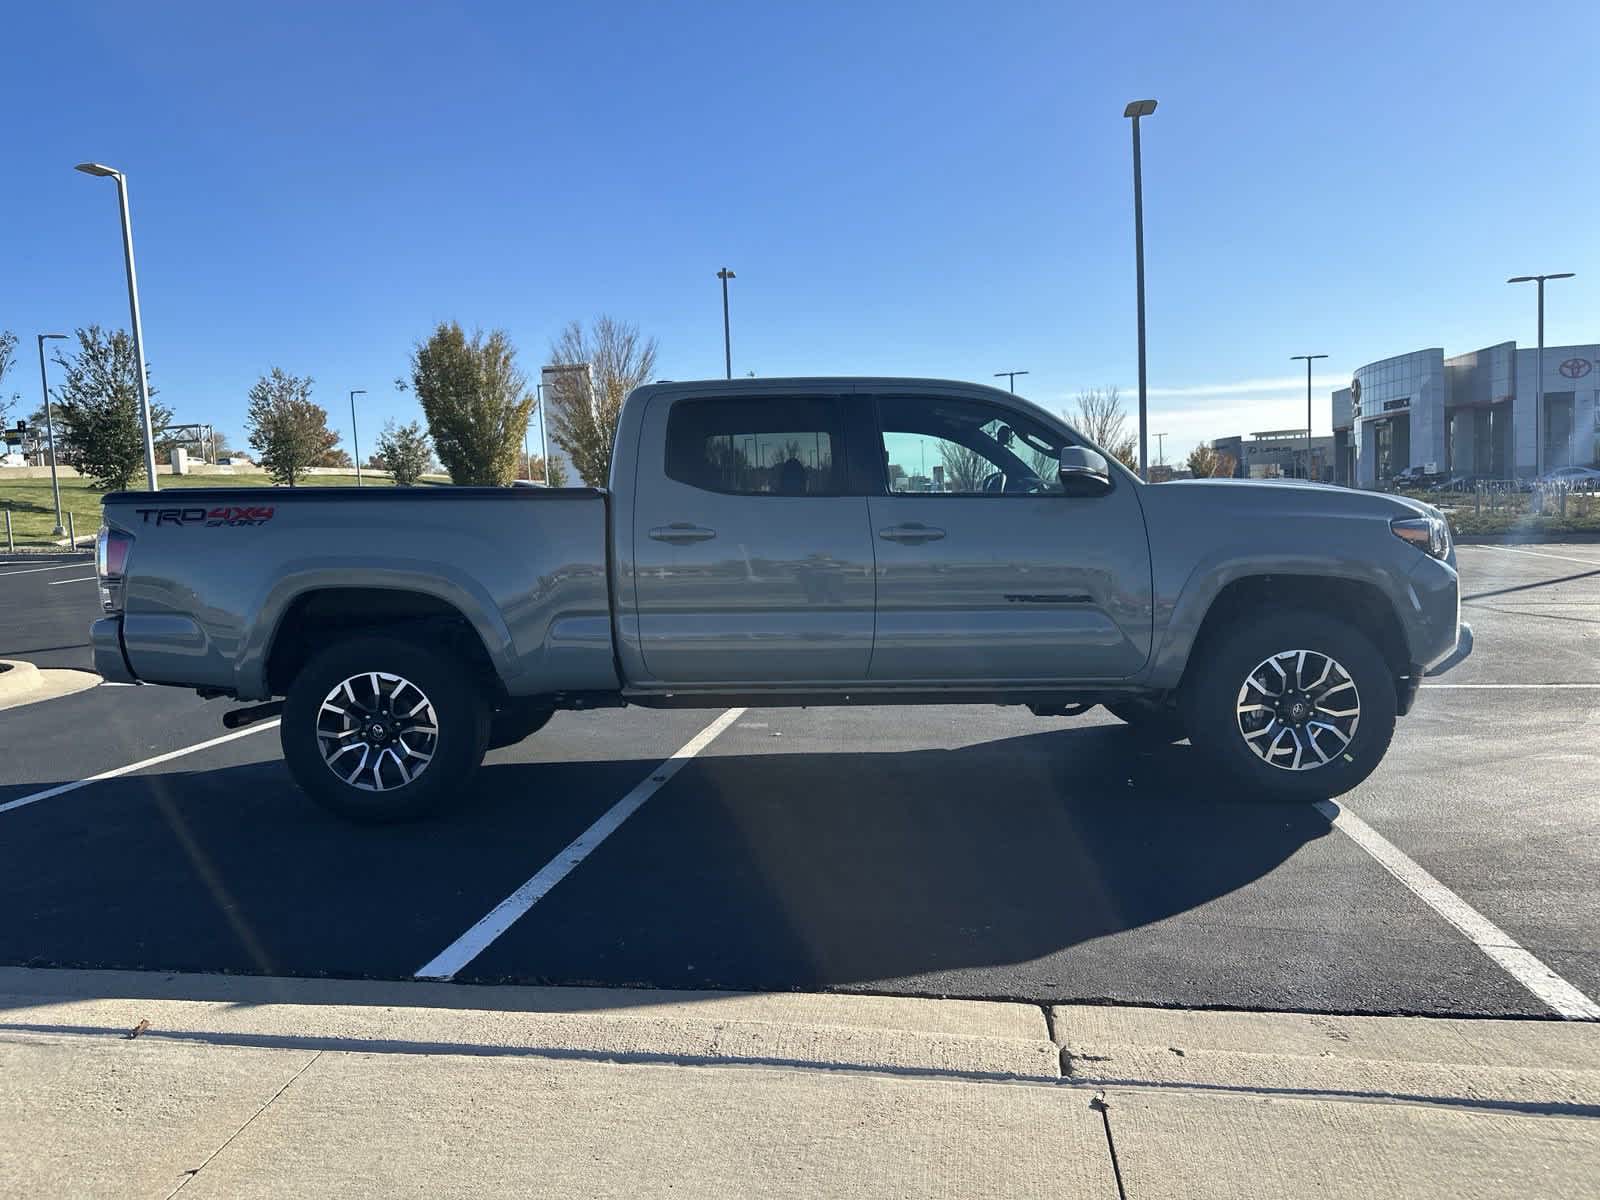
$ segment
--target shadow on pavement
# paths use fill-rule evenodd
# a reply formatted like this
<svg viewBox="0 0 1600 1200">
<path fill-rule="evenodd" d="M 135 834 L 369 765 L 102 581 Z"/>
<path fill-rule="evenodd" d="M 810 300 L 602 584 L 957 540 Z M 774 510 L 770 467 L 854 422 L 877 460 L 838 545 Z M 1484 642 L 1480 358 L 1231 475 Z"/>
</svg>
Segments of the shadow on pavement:
<svg viewBox="0 0 1600 1200">
<path fill-rule="evenodd" d="M 1054 729 L 952 750 L 704 756 L 694 761 L 461 975 L 462 980 L 712 989 L 892 988 L 893 979 L 1022 962 L 1192 910 L 1268 874 L 1330 827 L 1311 807 L 1242 800 L 1211 779 L 1187 746 L 1143 748 L 1120 726 Z M 351 827 L 321 813 L 291 786 L 280 762 L 121 778 L 0 816 L 0 964 L 381 979 L 406 978 L 541 867 L 658 764 L 650 760 L 488 765 L 460 806 L 426 824 L 372 829 Z M 0 804 L 39 789 L 0 786 Z M 494 1007 L 492 990 L 463 1003 Z"/>
</svg>

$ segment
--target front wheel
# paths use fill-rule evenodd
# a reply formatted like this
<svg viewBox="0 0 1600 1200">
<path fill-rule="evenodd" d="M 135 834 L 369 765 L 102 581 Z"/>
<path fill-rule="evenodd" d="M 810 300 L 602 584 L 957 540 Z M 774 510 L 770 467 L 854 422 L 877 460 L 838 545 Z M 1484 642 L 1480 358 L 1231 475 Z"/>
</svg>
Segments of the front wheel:
<svg viewBox="0 0 1600 1200">
<path fill-rule="evenodd" d="M 297 784 L 319 805 L 346 819 L 364 823 L 388 823 L 413 819 L 434 811 L 460 789 L 482 761 L 489 733 L 489 708 L 480 689 L 458 665 L 413 642 L 382 636 L 362 636 L 334 645 L 312 658 L 289 685 L 279 733 L 286 763 Z"/>
<path fill-rule="evenodd" d="M 1189 668 L 1181 699 L 1184 717 L 1193 745 L 1247 791 L 1298 799 L 1322 799 L 1349 791 L 1372 773 L 1388 750 L 1396 717 L 1396 691 L 1391 671 L 1372 641 L 1347 624 L 1322 614 L 1283 615 L 1232 627 L 1206 646 Z"/>
</svg>

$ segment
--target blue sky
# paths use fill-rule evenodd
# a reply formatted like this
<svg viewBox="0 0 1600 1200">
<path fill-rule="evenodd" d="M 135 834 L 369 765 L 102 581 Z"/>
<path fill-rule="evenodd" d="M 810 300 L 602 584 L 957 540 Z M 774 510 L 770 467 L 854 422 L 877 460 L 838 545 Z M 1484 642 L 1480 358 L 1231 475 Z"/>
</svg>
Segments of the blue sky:
<svg viewBox="0 0 1600 1200">
<path fill-rule="evenodd" d="M 364 444 L 387 416 L 416 416 L 415 401 L 392 390 L 414 343 L 440 319 L 509 330 L 531 375 L 564 322 L 608 311 L 659 337 L 664 378 L 722 374 L 719 265 L 732 266 L 735 372 L 924 374 L 989 381 L 996 370 L 1029 369 L 1018 390 L 1057 409 L 1082 387 L 1136 384 L 1128 100 L 1153 95 L 1161 107 L 1144 125 L 1152 430 L 1167 430 L 1169 459 L 1201 437 L 1293 425 L 1304 418 L 1294 352 L 1322 352 L 1315 423 L 1327 429 L 1327 392 L 1363 362 L 1433 344 L 1454 352 L 1534 334 L 1532 291 L 1505 285 L 1508 274 L 1573 269 L 1580 278 L 1551 286 L 1548 343 L 1600 340 L 1600 11 L 1590 2 L 1513 6 L 1467 2 L 1426 6 L 854 4 L 603 5 L 71 4 L 12 7 L 0 71 L 6 125 L 0 145 L 0 327 L 17 331 L 28 353 L 7 386 L 33 407 L 32 334 L 127 319 L 112 183 L 72 172 L 86 158 L 129 173 L 148 357 L 157 386 L 181 419 L 212 420 L 241 443 L 245 391 L 270 366 L 308 375 L 348 442 L 347 389 L 364 387 Z"/>
</svg>

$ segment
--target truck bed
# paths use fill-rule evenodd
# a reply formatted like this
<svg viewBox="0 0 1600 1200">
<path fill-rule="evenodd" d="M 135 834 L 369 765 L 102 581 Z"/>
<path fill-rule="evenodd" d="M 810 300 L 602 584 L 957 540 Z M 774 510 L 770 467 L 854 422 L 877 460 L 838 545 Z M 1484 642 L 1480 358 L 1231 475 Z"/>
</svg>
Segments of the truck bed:
<svg viewBox="0 0 1600 1200">
<path fill-rule="evenodd" d="M 206 488 L 109 494 L 104 501 L 105 523 L 134 537 L 128 563 L 119 648 L 132 678 L 212 688 L 252 700 L 274 694 L 267 673 L 275 652 L 290 650 L 284 640 L 309 636 L 306 612 L 405 612 L 400 593 L 417 596 L 438 615 L 454 614 L 476 631 L 507 694 L 518 695 L 559 688 L 579 691 L 617 688 L 608 588 L 608 493 L 598 489 L 431 487 L 429 488 Z M 96 630 L 97 646 L 108 631 Z"/>
</svg>

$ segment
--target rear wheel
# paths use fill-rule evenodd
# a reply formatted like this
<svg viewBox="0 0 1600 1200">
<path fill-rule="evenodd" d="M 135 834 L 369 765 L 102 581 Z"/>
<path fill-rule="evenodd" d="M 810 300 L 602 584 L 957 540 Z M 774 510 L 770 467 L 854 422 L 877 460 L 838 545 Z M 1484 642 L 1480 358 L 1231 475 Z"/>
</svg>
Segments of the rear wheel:
<svg viewBox="0 0 1600 1200">
<path fill-rule="evenodd" d="M 1396 691 L 1391 671 L 1372 641 L 1349 625 L 1320 613 L 1300 616 L 1282 615 L 1230 628 L 1209 643 L 1190 666 L 1181 699 L 1184 719 L 1194 745 L 1248 791 L 1298 799 L 1321 799 L 1348 791 L 1372 773 L 1388 749 L 1396 717 Z"/>
<path fill-rule="evenodd" d="M 481 690 L 458 665 L 413 642 L 369 635 L 337 644 L 313 657 L 294 678 L 285 701 L 279 735 L 286 763 L 297 784 L 318 804 L 344 818 L 365 823 L 385 823 L 415 819 L 437 809 L 464 785 L 483 759 L 489 731 L 489 709 Z"/>
</svg>

